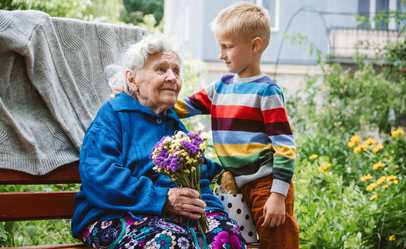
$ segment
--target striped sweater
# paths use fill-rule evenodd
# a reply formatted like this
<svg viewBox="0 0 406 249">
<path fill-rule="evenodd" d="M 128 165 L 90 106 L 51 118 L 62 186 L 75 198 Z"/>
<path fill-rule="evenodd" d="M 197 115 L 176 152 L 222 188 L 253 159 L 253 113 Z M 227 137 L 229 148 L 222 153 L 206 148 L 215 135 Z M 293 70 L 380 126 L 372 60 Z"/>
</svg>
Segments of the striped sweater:
<svg viewBox="0 0 406 249">
<path fill-rule="evenodd" d="M 279 86 L 266 75 L 259 76 L 248 82 L 238 81 L 238 76 L 230 75 L 225 75 L 218 81 L 184 99 L 177 102 L 175 106 L 175 110 L 181 118 L 202 114 L 211 114 L 213 142 L 215 151 L 224 169 L 229 170 L 234 174 L 237 183 L 240 187 L 249 182 L 271 174 L 274 180 L 271 191 L 286 195 L 293 173 L 294 160 L 296 155 L 296 149 L 284 104 L 284 96 Z"/>
</svg>

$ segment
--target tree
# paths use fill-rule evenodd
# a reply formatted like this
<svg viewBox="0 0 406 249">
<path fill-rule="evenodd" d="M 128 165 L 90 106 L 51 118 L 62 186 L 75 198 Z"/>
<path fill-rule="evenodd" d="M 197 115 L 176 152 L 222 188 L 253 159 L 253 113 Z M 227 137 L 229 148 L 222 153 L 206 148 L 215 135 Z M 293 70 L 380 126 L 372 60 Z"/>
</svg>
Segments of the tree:
<svg viewBox="0 0 406 249">
<path fill-rule="evenodd" d="M 151 14 L 155 17 L 156 23 L 160 23 L 163 17 L 163 9 L 164 5 L 163 0 L 123 0 L 126 11 L 127 12 L 123 13 L 122 20 L 126 22 L 134 23 L 135 24 L 142 23 L 144 15 Z"/>
<path fill-rule="evenodd" d="M 73 18 L 87 20 L 95 20 L 115 23 L 120 22 L 120 13 L 123 8 L 122 0 L 68 0 L 70 1 L 62 0 L 46 0 L 48 1 L 40 0 L 2 0 L 0 3 L 0 9 L 9 10 L 40 10 L 52 16 Z"/>
</svg>

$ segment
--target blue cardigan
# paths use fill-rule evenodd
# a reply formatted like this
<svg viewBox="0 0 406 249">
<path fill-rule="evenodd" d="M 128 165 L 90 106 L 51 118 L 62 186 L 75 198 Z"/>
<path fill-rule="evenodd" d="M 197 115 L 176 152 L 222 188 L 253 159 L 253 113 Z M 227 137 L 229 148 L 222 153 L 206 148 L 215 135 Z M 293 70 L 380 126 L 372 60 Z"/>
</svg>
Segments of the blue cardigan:
<svg viewBox="0 0 406 249">
<path fill-rule="evenodd" d="M 151 152 L 154 145 L 164 136 L 171 135 L 177 130 L 186 130 L 173 110 L 169 109 L 166 115 L 162 116 L 156 114 L 138 102 L 131 96 L 121 93 L 103 105 L 98 112 L 94 120 L 88 129 L 83 142 L 80 153 L 80 174 L 82 182 L 81 188 L 75 199 L 75 208 L 71 223 L 73 236 L 79 237 L 86 226 L 97 220 L 120 218 L 127 214 L 142 215 L 163 215 L 163 208 L 167 199 L 167 193 L 170 188 L 175 186 L 168 177 L 157 173 L 152 170 Z M 221 170 L 219 165 L 207 160 L 202 169 L 201 190 L 201 198 L 205 201 L 207 206 L 206 210 L 224 210 L 222 205 L 209 188 L 210 179 Z"/>
</svg>

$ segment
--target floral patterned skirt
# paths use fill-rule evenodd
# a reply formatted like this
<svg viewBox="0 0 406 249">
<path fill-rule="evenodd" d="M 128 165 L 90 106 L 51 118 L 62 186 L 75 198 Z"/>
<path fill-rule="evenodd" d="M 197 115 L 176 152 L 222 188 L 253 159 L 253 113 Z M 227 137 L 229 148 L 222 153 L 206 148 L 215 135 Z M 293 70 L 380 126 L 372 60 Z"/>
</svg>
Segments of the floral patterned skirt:
<svg viewBox="0 0 406 249">
<path fill-rule="evenodd" d="M 98 221 L 88 226 L 82 234 L 82 239 L 88 247 L 102 249 L 146 248 L 177 249 L 202 248 L 203 241 L 203 237 L 198 231 L 197 227 L 191 227 L 181 224 L 172 218 L 153 216 L 128 216 L 123 218 L 103 221 Z M 224 212 L 208 212 L 207 215 L 209 226 L 209 230 L 205 235 L 208 247 L 212 249 L 246 249 L 246 244 L 235 221 L 231 220 Z"/>
</svg>

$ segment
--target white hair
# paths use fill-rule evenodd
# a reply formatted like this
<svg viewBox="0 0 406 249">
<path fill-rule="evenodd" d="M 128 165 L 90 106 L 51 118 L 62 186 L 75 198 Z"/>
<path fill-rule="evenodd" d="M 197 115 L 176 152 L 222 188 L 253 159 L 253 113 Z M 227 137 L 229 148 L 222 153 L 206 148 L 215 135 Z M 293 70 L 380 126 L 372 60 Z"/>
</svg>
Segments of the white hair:
<svg viewBox="0 0 406 249">
<path fill-rule="evenodd" d="M 140 41 L 130 46 L 124 54 L 121 64 L 126 69 L 132 70 L 136 70 L 142 68 L 149 56 L 157 53 L 166 52 L 172 52 L 176 54 L 181 62 L 181 59 L 178 52 L 174 45 L 169 38 L 164 36 L 160 34 L 152 34 L 146 36 Z"/>
<path fill-rule="evenodd" d="M 155 33 L 144 36 L 141 40 L 134 44 L 130 45 L 123 55 L 119 64 L 111 64 L 105 67 L 105 73 L 109 83 L 110 87 L 113 88 L 120 86 L 127 86 L 124 75 L 126 70 L 137 70 L 143 68 L 147 59 L 152 55 L 157 53 L 166 52 L 173 52 L 179 59 L 180 63 L 182 63 L 182 60 L 174 43 L 170 38 L 158 33 Z"/>
</svg>

